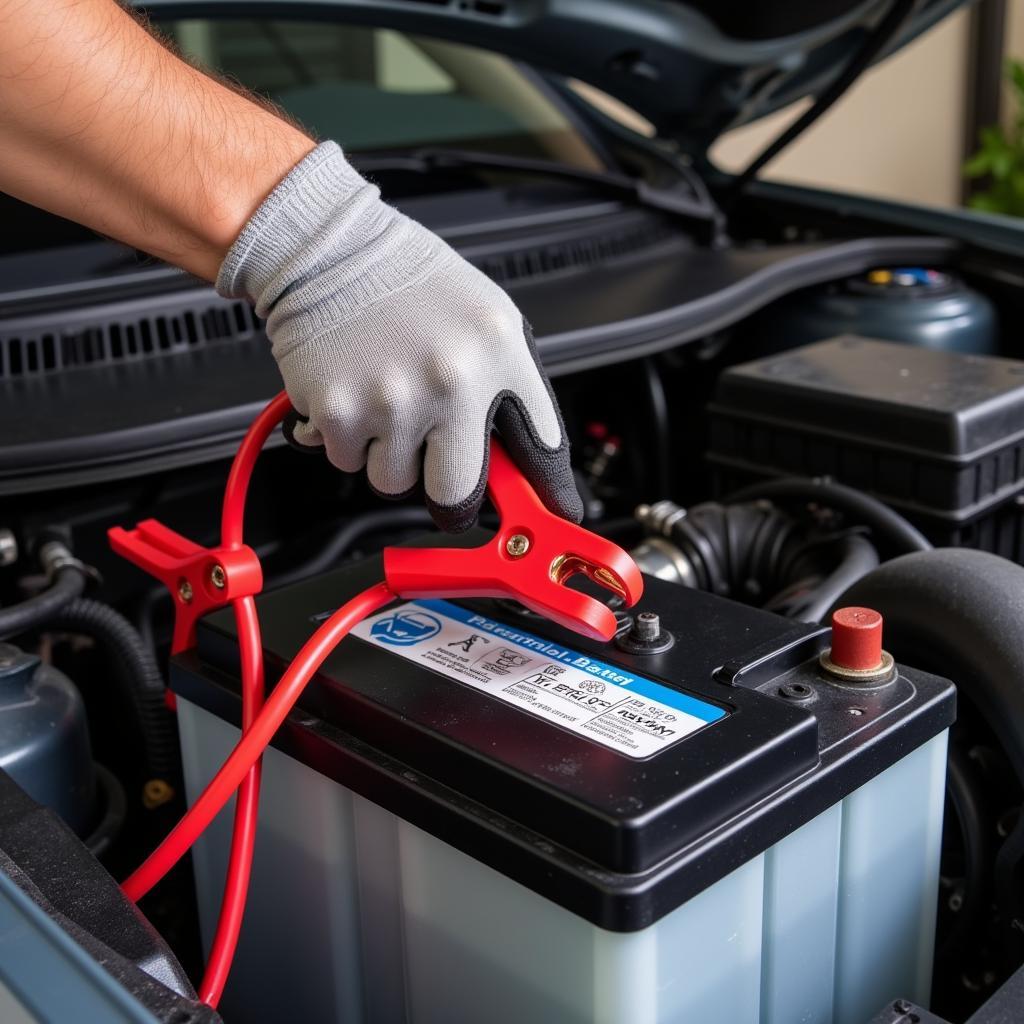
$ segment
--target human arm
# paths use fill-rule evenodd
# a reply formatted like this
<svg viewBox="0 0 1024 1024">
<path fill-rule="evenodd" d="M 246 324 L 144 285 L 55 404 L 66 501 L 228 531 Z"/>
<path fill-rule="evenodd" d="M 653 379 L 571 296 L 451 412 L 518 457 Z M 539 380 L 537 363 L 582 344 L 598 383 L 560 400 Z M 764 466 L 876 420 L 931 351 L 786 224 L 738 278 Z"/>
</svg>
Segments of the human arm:
<svg viewBox="0 0 1024 1024">
<path fill-rule="evenodd" d="M 323 447 L 333 464 L 350 472 L 367 466 L 370 484 L 385 496 L 403 496 L 423 477 L 428 503 L 441 526 L 459 530 L 472 523 L 483 497 L 490 428 L 496 424 L 513 456 L 551 508 L 576 520 L 582 511 L 572 478 L 565 430 L 523 318 L 509 297 L 432 233 L 382 201 L 377 188 L 357 174 L 336 145 L 316 143 L 277 112 L 181 61 L 112 0 L 0 0 L 0 189 L 102 232 L 216 282 L 222 295 L 247 296 L 264 318 L 289 396 L 301 418 L 292 433 L 300 444 Z"/>
<path fill-rule="evenodd" d="M 283 118 L 178 58 L 114 0 L 0 0 L 0 190 L 77 222 L 213 281 L 228 249 L 254 211 L 288 171 L 314 148 L 314 140 Z"/>
</svg>

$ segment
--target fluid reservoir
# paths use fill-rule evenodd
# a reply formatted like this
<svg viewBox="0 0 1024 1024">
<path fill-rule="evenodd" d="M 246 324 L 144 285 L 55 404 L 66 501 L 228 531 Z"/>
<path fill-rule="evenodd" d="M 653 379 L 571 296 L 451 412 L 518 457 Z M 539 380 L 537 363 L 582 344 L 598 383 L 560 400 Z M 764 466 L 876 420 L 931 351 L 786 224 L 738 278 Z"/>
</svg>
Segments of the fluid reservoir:
<svg viewBox="0 0 1024 1024">
<path fill-rule="evenodd" d="M 398 600 L 362 623 L 332 653 L 265 755 L 254 874 L 236 963 L 221 1006 L 226 1020 L 441 1024 L 794 1024 L 861 1024 L 894 998 L 928 999 L 937 893 L 947 730 L 955 714 L 952 683 L 893 663 L 884 650 L 884 623 L 868 609 L 851 609 L 840 635 L 648 576 L 643 601 L 615 643 L 596 643 L 497 601 Z M 202 619 L 196 649 L 175 657 L 172 667 L 188 795 L 193 800 L 238 740 L 237 634 L 230 609 Z M 282 666 L 328 613 L 380 576 L 379 558 L 257 598 L 267 664 Z M 231 814 L 224 812 L 198 842 L 192 853 L 204 938 L 213 939 L 230 843 Z"/>
<path fill-rule="evenodd" d="M 54 810 L 79 834 L 85 833 L 93 817 L 95 784 L 90 743 L 83 701 L 76 687 L 64 674 L 11 644 L 0 643 L 0 766 L 37 802 Z"/>
<path fill-rule="evenodd" d="M 759 348 L 762 353 L 814 342 L 845 333 L 907 343 L 936 349 L 981 354 L 998 354 L 997 322 L 992 302 L 951 273 L 930 267 L 880 267 L 853 278 L 801 293 L 772 308 L 766 324 L 766 346 Z"/>
</svg>

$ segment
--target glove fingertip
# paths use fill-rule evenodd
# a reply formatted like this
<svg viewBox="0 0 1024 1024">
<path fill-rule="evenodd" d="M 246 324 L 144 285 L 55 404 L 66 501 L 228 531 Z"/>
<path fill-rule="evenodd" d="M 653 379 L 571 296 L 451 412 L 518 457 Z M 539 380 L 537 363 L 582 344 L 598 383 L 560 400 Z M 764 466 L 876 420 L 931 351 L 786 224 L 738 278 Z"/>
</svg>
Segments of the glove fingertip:
<svg viewBox="0 0 1024 1024">
<path fill-rule="evenodd" d="M 585 512 L 584 504 L 573 479 L 566 482 L 561 480 L 550 492 L 548 505 L 551 510 L 563 518 L 578 525 L 582 522 Z"/>
<path fill-rule="evenodd" d="M 376 486 L 372 480 L 368 478 L 367 485 L 372 494 L 379 498 L 391 502 L 402 502 L 418 496 L 422 489 L 421 485 L 417 483 L 407 489 L 400 491 L 389 491 Z"/>
<path fill-rule="evenodd" d="M 455 534 L 464 533 L 476 523 L 482 503 L 482 494 L 479 499 L 474 502 L 463 502 L 456 505 L 443 505 L 435 502 L 428 496 L 426 500 L 426 505 L 437 527 L 446 533 Z"/>
<path fill-rule="evenodd" d="M 311 454 L 326 454 L 326 448 L 321 435 L 319 431 L 310 425 L 308 418 L 303 416 L 293 409 L 285 418 L 282 423 L 282 433 L 290 446 L 304 453 Z"/>
<path fill-rule="evenodd" d="M 479 515 L 486 493 L 489 465 L 489 424 L 481 432 L 479 447 L 465 445 L 456 432 L 437 431 L 428 439 L 424 470 L 424 483 L 427 507 L 439 528 L 448 533 L 461 533 L 473 526 Z M 454 453 L 455 457 L 445 457 L 445 452 Z M 467 495 L 465 487 L 472 485 Z M 467 496 L 456 499 L 461 493 Z"/>
</svg>

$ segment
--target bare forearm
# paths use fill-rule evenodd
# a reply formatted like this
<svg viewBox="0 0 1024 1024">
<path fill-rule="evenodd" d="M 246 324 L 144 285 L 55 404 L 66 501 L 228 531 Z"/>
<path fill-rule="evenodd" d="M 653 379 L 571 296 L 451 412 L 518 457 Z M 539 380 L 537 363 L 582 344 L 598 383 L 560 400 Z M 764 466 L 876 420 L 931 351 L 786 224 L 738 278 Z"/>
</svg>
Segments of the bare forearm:
<svg viewBox="0 0 1024 1024">
<path fill-rule="evenodd" d="M 0 190 L 83 224 L 212 280 L 226 251 L 252 213 L 287 171 L 312 149 L 314 143 L 294 126 L 188 65 L 162 46 L 112 0 L 0 0 Z"/>
</svg>

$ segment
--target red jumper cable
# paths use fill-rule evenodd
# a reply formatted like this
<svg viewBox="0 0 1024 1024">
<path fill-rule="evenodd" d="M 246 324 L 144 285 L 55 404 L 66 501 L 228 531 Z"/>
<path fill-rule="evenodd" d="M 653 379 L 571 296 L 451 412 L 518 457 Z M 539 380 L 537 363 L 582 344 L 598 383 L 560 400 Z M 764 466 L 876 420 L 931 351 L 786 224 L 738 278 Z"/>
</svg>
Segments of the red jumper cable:
<svg viewBox="0 0 1024 1024">
<path fill-rule="evenodd" d="M 271 401 L 249 429 L 234 460 L 225 491 L 220 546 L 206 550 L 151 519 L 130 530 L 114 528 L 108 533 L 113 549 L 167 584 L 175 600 L 174 654 L 194 645 L 196 620 L 207 611 L 232 602 L 238 628 L 242 671 L 242 735 L 235 748 L 186 814 L 143 864 L 123 884 L 124 893 L 136 902 L 166 875 L 238 790 L 227 878 L 219 921 L 199 997 L 215 1007 L 224 987 L 241 928 L 254 844 L 262 753 L 324 660 L 355 624 L 397 598 L 507 596 L 568 628 L 595 639 L 612 639 L 617 619 L 605 605 L 563 585 L 579 572 L 621 597 L 630 607 L 642 594 L 642 578 L 630 556 L 617 545 L 549 512 L 495 438 L 491 441 L 488 493 L 501 518 L 496 534 L 478 548 L 387 548 L 384 552 L 385 580 L 369 587 L 331 615 L 306 642 L 263 704 L 263 658 L 254 598 L 263 585 L 258 556 L 243 543 L 244 504 L 252 471 L 263 444 L 291 407 L 284 392 Z"/>
</svg>

